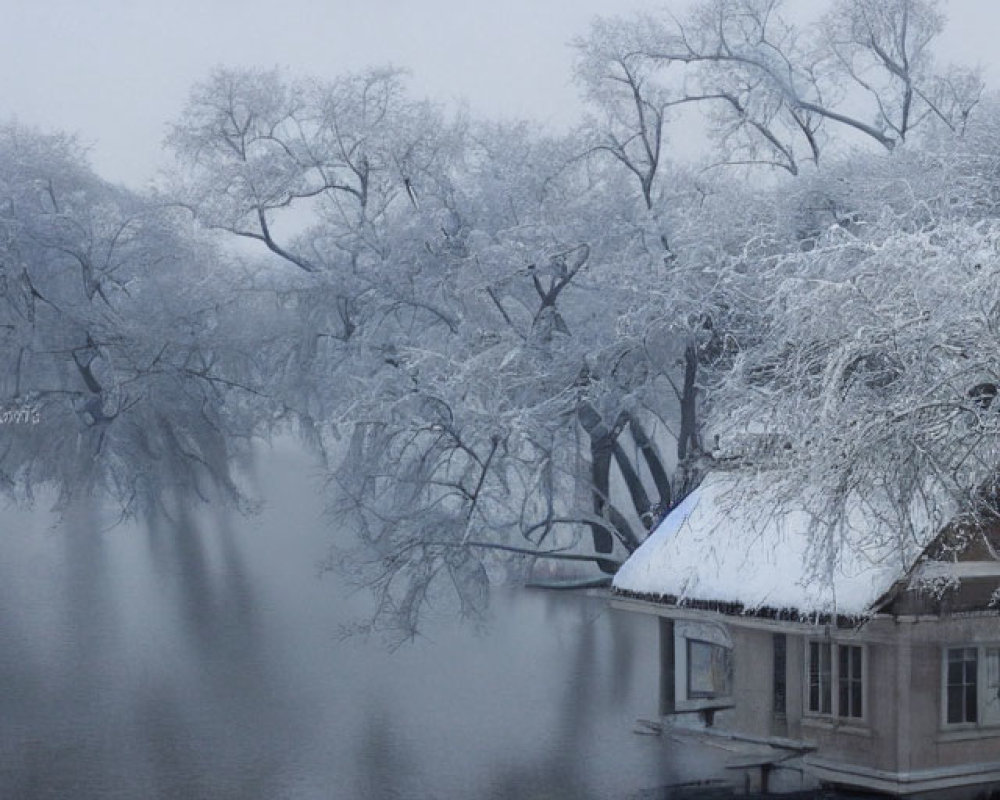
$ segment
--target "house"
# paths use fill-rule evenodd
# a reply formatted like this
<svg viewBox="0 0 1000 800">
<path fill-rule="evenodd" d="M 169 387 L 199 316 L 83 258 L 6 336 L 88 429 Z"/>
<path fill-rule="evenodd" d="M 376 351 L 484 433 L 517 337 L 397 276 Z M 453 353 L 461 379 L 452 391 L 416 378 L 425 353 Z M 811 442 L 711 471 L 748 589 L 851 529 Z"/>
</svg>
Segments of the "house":
<svg viewBox="0 0 1000 800">
<path fill-rule="evenodd" d="M 1000 527 L 958 523 L 931 528 L 932 514 L 908 513 L 909 526 L 902 526 L 891 512 L 858 503 L 843 514 L 844 524 L 835 529 L 818 528 L 808 501 L 773 503 L 730 474 L 713 473 L 661 523 L 614 577 L 612 603 L 618 608 L 654 616 L 658 621 L 661 666 L 659 712 L 666 724 L 760 744 L 765 755 L 744 762 L 773 777 L 791 765 L 806 786 L 821 783 L 902 795 L 982 792 L 1000 787 L 1000 617 L 995 607 L 1000 583 Z"/>
</svg>

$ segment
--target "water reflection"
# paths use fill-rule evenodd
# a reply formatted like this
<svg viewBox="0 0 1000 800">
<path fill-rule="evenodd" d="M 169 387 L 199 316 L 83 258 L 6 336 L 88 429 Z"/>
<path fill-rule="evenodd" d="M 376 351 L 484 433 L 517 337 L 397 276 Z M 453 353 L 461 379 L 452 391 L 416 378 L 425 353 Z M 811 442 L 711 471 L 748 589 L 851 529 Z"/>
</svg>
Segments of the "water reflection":
<svg viewBox="0 0 1000 800">
<path fill-rule="evenodd" d="M 484 634 L 447 622 L 431 626 L 425 639 L 391 654 L 376 643 L 337 639 L 338 626 L 364 611 L 364 597 L 342 593 L 335 579 L 313 577 L 329 538 L 302 458 L 290 453 L 274 453 L 262 478 L 271 504 L 260 517 L 248 522 L 179 505 L 144 527 L 106 527 L 95 508 L 81 508 L 62 526 L 43 513 L 4 512 L 0 551 L 0 797 L 139 798 L 616 798 L 675 781 L 685 768 L 665 741 L 632 735 L 633 719 L 648 714 L 657 683 L 656 637 L 649 621 L 607 611 L 601 600 L 531 592 L 499 593 L 492 623 Z"/>
</svg>

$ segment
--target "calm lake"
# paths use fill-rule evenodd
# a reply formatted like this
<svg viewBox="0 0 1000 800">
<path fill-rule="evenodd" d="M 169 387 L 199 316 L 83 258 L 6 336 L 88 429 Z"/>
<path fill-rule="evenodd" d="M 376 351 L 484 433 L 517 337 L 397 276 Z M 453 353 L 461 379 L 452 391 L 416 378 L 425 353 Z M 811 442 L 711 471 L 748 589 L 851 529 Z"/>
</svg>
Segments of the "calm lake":
<svg viewBox="0 0 1000 800">
<path fill-rule="evenodd" d="M 365 613 L 367 597 L 346 591 L 338 575 L 317 573 L 332 537 L 308 459 L 287 448 L 265 454 L 258 479 L 267 506 L 251 520 L 207 512 L 158 530 L 85 519 L 59 524 L 46 511 L 5 510 L 0 524 L 0 798 L 575 798 L 653 797 L 652 789 L 710 773 L 708 757 L 667 739 L 633 734 L 635 718 L 652 714 L 657 682 L 655 623 L 608 610 L 602 598 L 509 589 L 495 594 L 491 621 L 480 630 L 446 617 L 429 621 L 424 638 L 390 653 L 381 642 L 340 636 L 343 627 Z"/>
</svg>

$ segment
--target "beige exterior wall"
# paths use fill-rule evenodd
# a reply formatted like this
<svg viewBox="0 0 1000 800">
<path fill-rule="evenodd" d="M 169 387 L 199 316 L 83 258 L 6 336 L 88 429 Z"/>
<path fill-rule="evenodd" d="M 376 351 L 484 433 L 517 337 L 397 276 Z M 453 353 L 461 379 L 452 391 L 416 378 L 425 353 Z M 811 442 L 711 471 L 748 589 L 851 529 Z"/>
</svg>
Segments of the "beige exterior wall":
<svg viewBox="0 0 1000 800">
<path fill-rule="evenodd" d="M 959 765 L 973 761 L 983 762 L 1000 761 L 1000 725 L 967 727 L 947 726 L 944 722 L 942 669 L 945 650 L 949 647 L 980 645 L 1000 645 L 1000 617 L 969 617 L 922 621 L 910 623 L 914 666 L 911 686 L 913 727 L 920 735 L 913 737 L 912 745 L 914 764 L 935 764 L 943 767 Z"/>
<path fill-rule="evenodd" d="M 736 703 L 734 708 L 719 715 L 715 725 L 723 729 L 740 731 L 753 736 L 766 737 L 772 735 L 771 725 L 772 645 L 770 632 L 736 627 L 731 627 L 730 632 L 733 642 L 733 692 Z"/>
<path fill-rule="evenodd" d="M 873 781 L 900 781 L 896 790 L 909 791 L 916 781 L 935 781 L 957 785 L 971 774 L 1000 776 L 1000 717 L 995 726 L 948 726 L 944 720 L 944 658 L 948 647 L 1000 645 L 1000 617 L 992 615 L 929 617 L 876 618 L 857 631 L 743 617 L 738 619 L 711 612 L 659 606 L 654 612 L 662 617 L 661 630 L 665 636 L 676 625 L 699 621 L 724 627 L 732 645 L 733 672 L 732 699 L 735 707 L 715 713 L 713 728 L 763 740 L 780 737 L 814 745 L 817 750 L 806 759 L 846 766 Z M 836 643 L 863 645 L 865 654 L 864 714 L 861 720 L 813 716 L 806 711 L 806 652 L 809 639 L 828 639 Z M 786 634 L 786 713 L 784 721 L 773 714 L 773 635 Z M 664 654 L 679 647 L 675 630 L 673 647 L 663 649 Z M 679 707 L 685 702 L 683 696 L 676 698 Z"/>
<path fill-rule="evenodd" d="M 897 766 L 897 743 L 896 730 L 900 701 L 896 690 L 898 665 L 894 648 L 870 641 L 858 634 L 848 635 L 838 631 L 828 635 L 832 642 L 863 646 L 864 652 L 863 718 L 847 719 L 835 716 L 810 714 L 807 710 L 806 654 L 808 642 L 814 640 L 824 641 L 827 637 L 821 629 L 816 635 L 799 632 L 789 635 L 789 649 L 794 648 L 797 654 L 794 667 L 789 667 L 789 691 L 794 693 L 798 701 L 795 717 L 789 714 L 789 737 L 816 745 L 818 754 L 831 759 L 845 761 L 874 770 L 895 770 Z M 835 707 L 837 687 L 833 686 Z"/>
</svg>

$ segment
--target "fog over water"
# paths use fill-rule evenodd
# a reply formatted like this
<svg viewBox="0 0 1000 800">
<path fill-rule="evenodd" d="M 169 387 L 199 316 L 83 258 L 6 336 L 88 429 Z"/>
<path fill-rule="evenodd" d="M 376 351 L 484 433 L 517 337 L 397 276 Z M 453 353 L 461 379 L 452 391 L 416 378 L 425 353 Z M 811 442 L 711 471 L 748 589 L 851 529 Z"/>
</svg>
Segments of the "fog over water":
<svg viewBox="0 0 1000 800">
<path fill-rule="evenodd" d="M 430 623 L 425 638 L 390 653 L 380 642 L 338 637 L 340 627 L 364 614 L 367 597 L 346 591 L 339 575 L 319 576 L 317 566 L 332 539 L 308 459 L 287 449 L 264 454 L 259 479 L 267 504 L 262 514 L 249 520 L 206 510 L 151 529 L 134 525 L 108 526 L 84 513 L 61 525 L 46 511 L 5 510 L 0 551 L 0 797 L 66 797 L 303 798 L 624 797 L 704 771 L 670 741 L 632 734 L 635 717 L 651 714 L 657 680 L 654 623 L 607 610 L 603 599 L 505 590 L 494 597 L 493 618 L 482 631 L 444 616 Z"/>
</svg>

